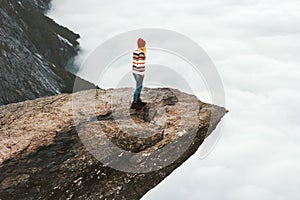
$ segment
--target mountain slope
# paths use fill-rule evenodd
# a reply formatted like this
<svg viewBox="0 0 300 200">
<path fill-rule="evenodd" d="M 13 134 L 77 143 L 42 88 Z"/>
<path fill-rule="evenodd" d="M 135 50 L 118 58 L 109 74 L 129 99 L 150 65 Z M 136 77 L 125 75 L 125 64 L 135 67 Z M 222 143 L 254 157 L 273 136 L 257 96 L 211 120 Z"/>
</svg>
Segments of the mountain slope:
<svg viewBox="0 0 300 200">
<path fill-rule="evenodd" d="M 0 81 L 0 105 L 17 102 L 29 99 L 63 93 L 64 92 L 72 92 L 74 80 L 77 77 L 64 69 L 69 65 L 72 65 L 74 57 L 79 49 L 77 40 L 79 36 L 66 28 L 57 24 L 51 19 L 46 16 L 42 13 L 48 9 L 49 0 L 38 0 L 33 1 L 21 0 L 17 1 L 13 0 L 0 0 Z M 80 79 L 89 89 L 97 87 L 86 81 Z"/>
</svg>

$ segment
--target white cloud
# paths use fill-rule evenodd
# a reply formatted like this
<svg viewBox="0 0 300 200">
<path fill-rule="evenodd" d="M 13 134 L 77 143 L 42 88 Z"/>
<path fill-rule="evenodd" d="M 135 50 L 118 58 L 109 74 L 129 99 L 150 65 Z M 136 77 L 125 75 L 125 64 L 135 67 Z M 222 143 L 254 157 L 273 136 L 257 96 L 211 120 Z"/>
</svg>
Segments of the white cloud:
<svg viewBox="0 0 300 200">
<path fill-rule="evenodd" d="M 215 149 L 206 159 L 200 161 L 198 152 L 158 186 L 147 194 L 143 199 L 148 200 L 172 199 L 176 200 L 187 199 L 195 200 L 199 199 L 220 200 L 251 200 L 255 199 L 264 200 L 295 200 L 300 198 L 298 187 L 300 183 L 300 129 L 299 125 L 300 117 L 300 96 L 299 92 L 300 72 L 299 68 L 300 60 L 299 54 L 300 50 L 300 2 L 296 0 L 244 0 L 220 0 L 200 1 L 196 0 L 184 1 L 180 0 L 168 1 L 153 0 L 144 2 L 132 0 L 125 1 L 91 0 L 82 1 L 78 0 L 53 0 L 53 10 L 48 14 L 61 24 L 65 25 L 81 35 L 81 44 L 84 51 L 79 57 L 79 62 L 83 61 L 91 51 L 104 41 L 122 32 L 138 28 L 151 27 L 170 29 L 188 36 L 204 48 L 217 67 L 224 83 L 228 113 L 224 124 L 222 137 Z M 206 89 L 202 85 L 197 93 L 199 98 L 209 99 Z M 125 68 L 129 60 L 125 58 L 118 63 Z M 109 85 L 117 81 L 109 82 L 109 75 L 105 82 Z M 134 85 L 133 80 L 128 79 L 126 83 Z M 126 74 L 126 70 L 121 72 L 119 76 Z M 178 68 L 178 73 L 184 73 Z M 146 77 L 150 82 L 152 77 Z M 175 81 L 170 85 L 176 86 Z M 86 79 L 90 76 L 85 73 Z"/>
</svg>

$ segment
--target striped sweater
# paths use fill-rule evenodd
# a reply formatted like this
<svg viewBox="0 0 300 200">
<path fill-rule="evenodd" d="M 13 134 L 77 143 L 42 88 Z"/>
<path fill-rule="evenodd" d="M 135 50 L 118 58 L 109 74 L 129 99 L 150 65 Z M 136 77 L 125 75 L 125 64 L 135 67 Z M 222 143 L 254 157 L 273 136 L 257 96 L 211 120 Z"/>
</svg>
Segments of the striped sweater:
<svg viewBox="0 0 300 200">
<path fill-rule="evenodd" d="M 135 50 L 134 49 L 133 56 L 132 65 L 132 69 L 133 73 L 140 74 L 144 74 L 145 70 L 146 51 L 146 48 L 144 47 L 140 48 L 139 48 Z"/>
</svg>

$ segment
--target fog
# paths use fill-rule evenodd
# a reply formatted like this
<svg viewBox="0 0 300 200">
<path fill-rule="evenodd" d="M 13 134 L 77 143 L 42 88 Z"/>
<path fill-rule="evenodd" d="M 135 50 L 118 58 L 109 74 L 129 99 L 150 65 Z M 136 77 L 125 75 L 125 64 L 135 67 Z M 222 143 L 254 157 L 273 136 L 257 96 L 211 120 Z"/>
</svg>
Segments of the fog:
<svg viewBox="0 0 300 200">
<path fill-rule="evenodd" d="M 300 80 L 300 2 L 296 0 L 281 1 L 277 0 L 219 0 L 201 1 L 197 0 L 183 1 L 178 0 L 170 1 L 161 1 L 155 0 L 143 2 L 132 0 L 123 1 L 93 0 L 52 0 L 52 10 L 47 14 L 61 24 L 81 35 L 80 43 L 82 49 L 76 61 L 79 68 L 78 75 L 96 83 L 92 74 L 85 73 L 81 66 L 91 53 L 103 42 L 121 33 L 140 28 L 160 28 L 169 29 L 185 35 L 200 45 L 212 59 L 222 79 L 225 90 L 226 100 L 226 108 L 230 111 L 223 120 L 222 136 L 213 151 L 204 159 L 200 159 L 199 151 L 160 184 L 144 196 L 143 200 L 187 199 L 196 200 L 200 199 L 219 200 L 251 200 L 255 199 L 264 200 L 295 200 L 300 198 L 299 190 L 300 180 L 300 138 L 299 134 L 300 106 L 299 84 Z M 118 81 L 131 69 L 126 67 L 126 63 L 130 63 L 130 56 L 121 58 L 99 85 L 104 88 L 116 86 Z M 200 78 L 182 75 L 199 99 L 210 103 L 209 92 Z M 145 76 L 145 84 L 152 86 L 154 73 Z M 168 81 L 168 86 L 177 88 L 181 86 L 170 77 Z M 150 52 L 149 59 L 156 59 L 158 53 Z M 179 67 L 174 70 L 179 74 L 187 72 Z M 121 71 L 117 66 L 124 66 Z M 173 64 L 170 59 L 165 62 Z M 134 87 L 134 81 L 131 76 L 132 83 Z M 111 78 L 114 73 L 116 78 Z"/>
</svg>

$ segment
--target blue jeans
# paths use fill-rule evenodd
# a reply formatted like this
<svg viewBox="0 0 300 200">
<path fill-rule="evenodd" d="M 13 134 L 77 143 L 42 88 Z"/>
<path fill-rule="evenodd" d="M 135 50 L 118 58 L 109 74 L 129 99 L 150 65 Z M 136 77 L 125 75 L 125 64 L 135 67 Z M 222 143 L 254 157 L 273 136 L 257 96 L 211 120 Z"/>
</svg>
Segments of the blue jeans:
<svg viewBox="0 0 300 200">
<path fill-rule="evenodd" d="M 133 75 L 136 81 L 136 88 L 134 92 L 133 101 L 134 102 L 136 103 L 140 98 L 141 90 L 142 92 L 143 82 L 143 76 L 139 74 L 133 73 Z"/>
</svg>

